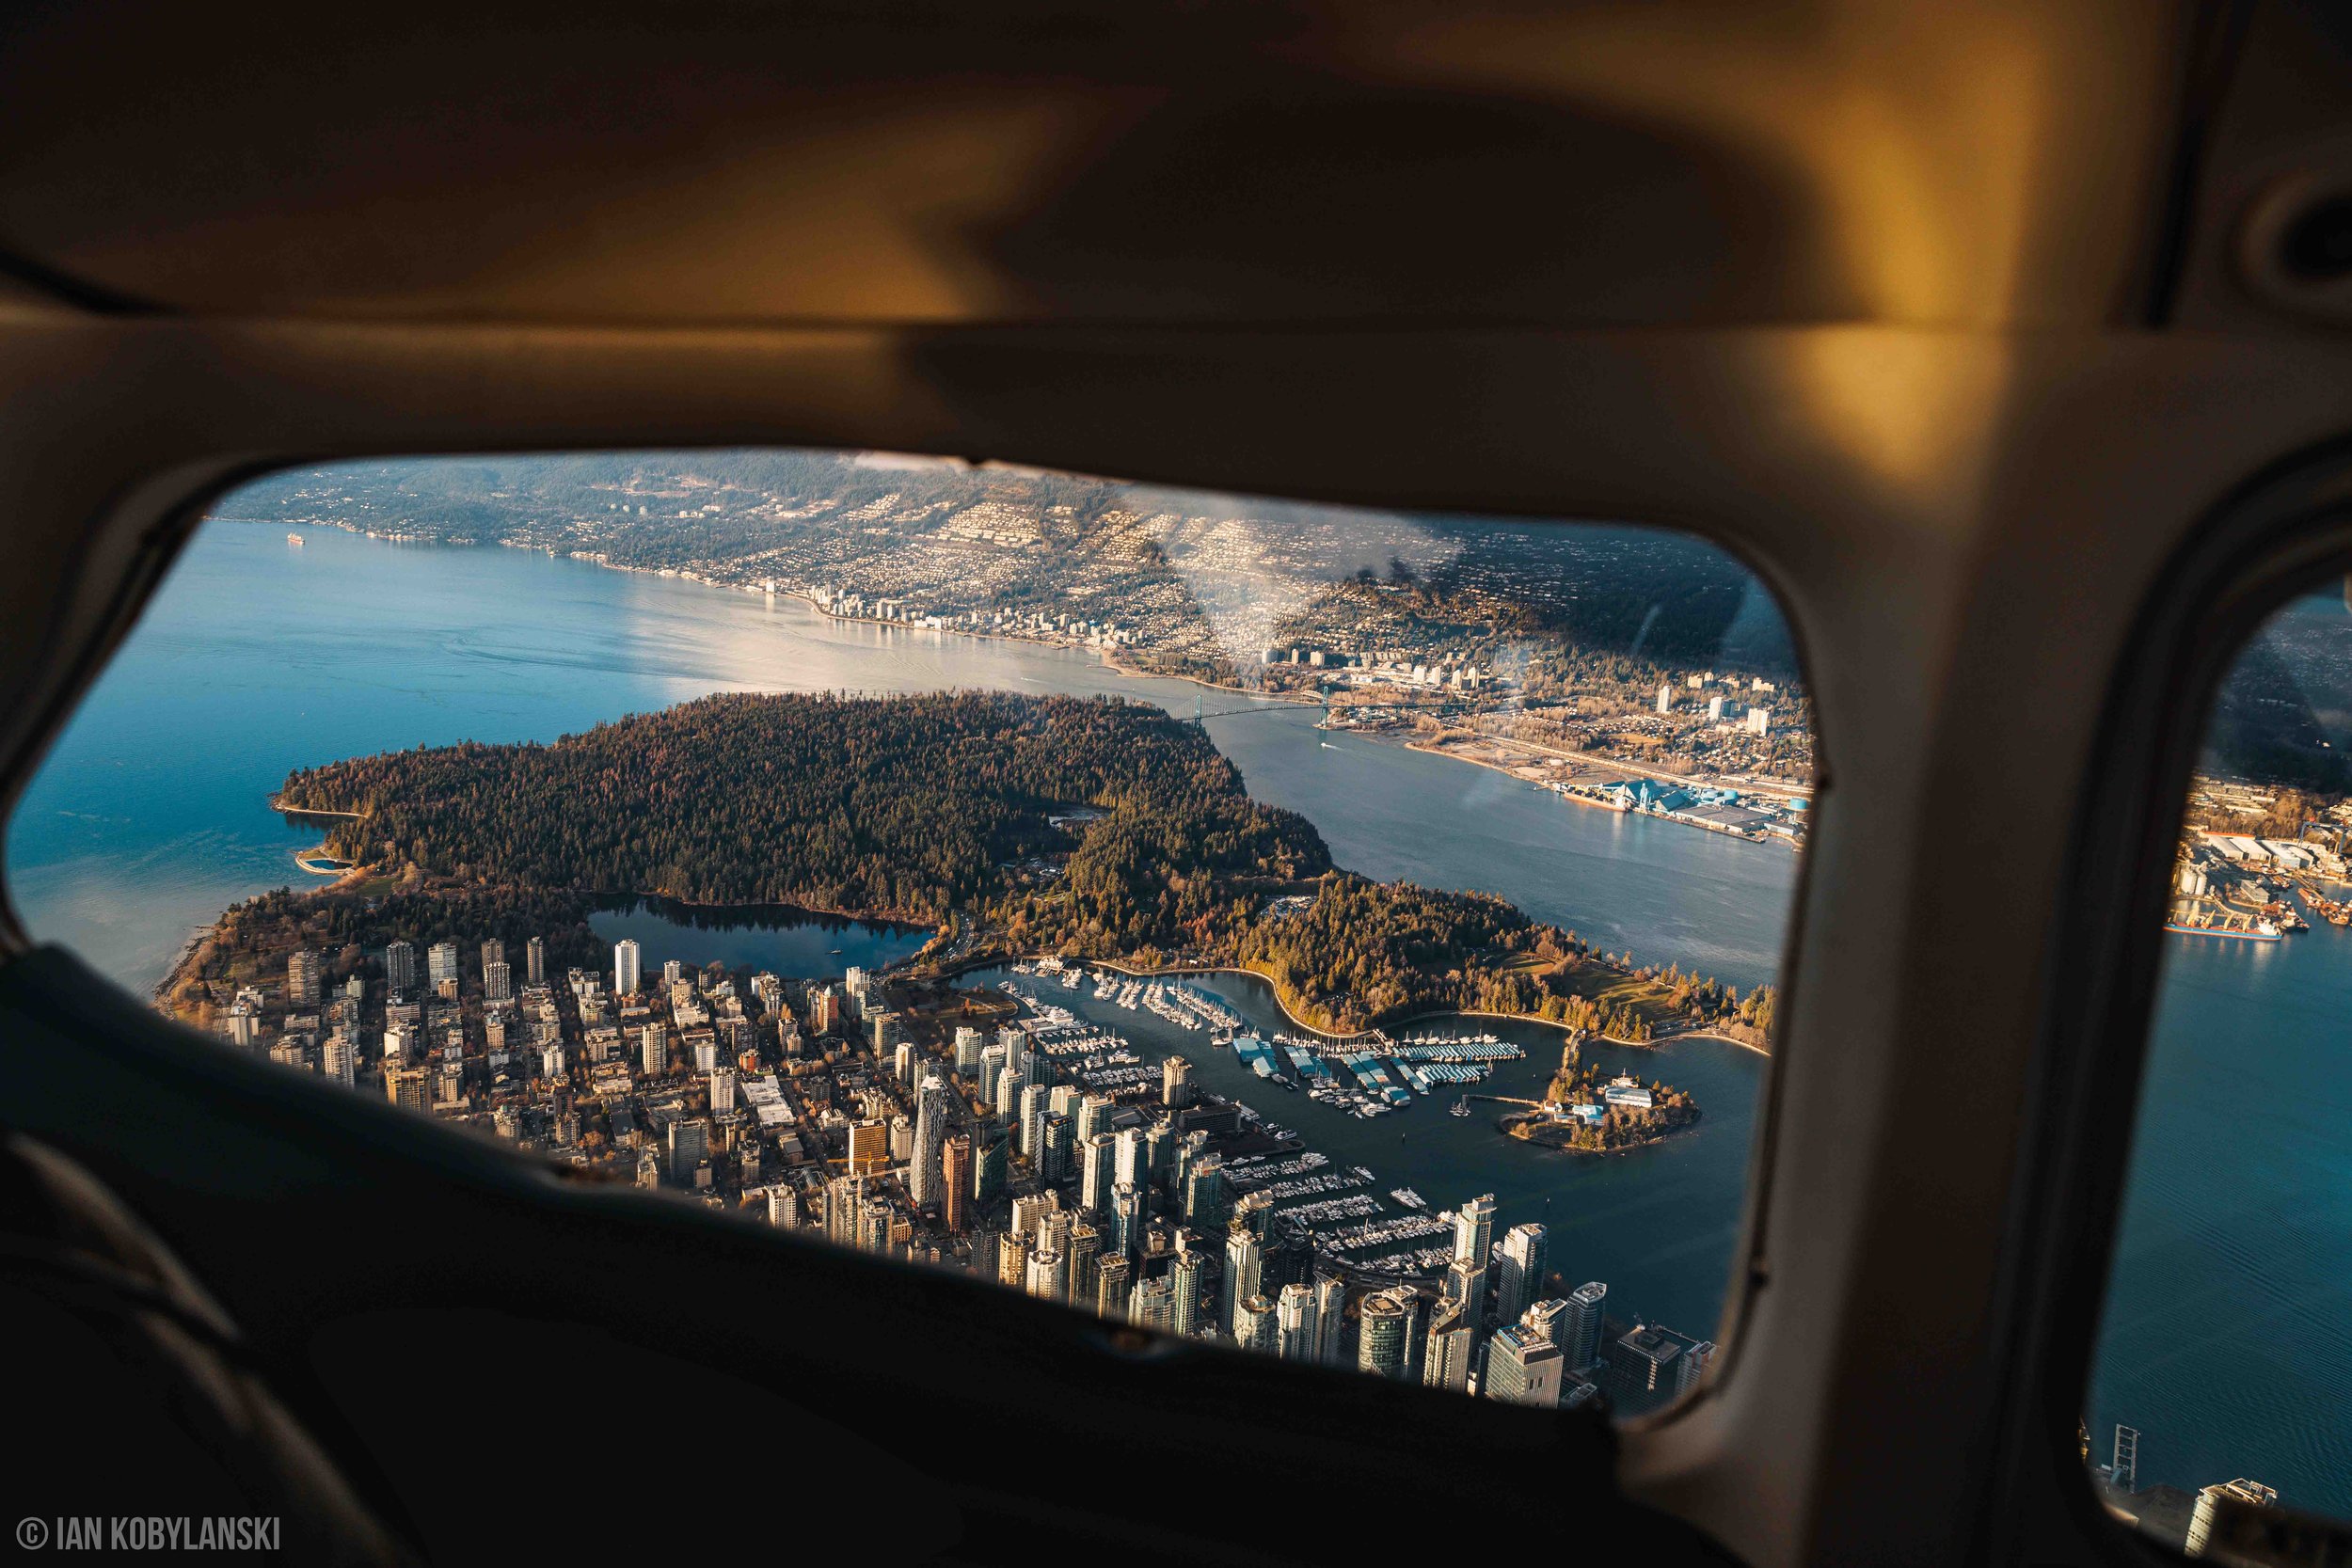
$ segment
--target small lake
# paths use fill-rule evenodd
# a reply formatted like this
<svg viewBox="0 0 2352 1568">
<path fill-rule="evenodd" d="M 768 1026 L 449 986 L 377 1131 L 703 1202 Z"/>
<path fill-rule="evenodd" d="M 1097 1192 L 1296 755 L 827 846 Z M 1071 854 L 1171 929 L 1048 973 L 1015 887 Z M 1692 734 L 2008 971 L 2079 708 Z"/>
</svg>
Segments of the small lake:
<svg viewBox="0 0 2352 1568">
<path fill-rule="evenodd" d="M 637 898 L 618 901 L 591 914 L 590 926 L 608 943 L 630 939 L 639 942 L 643 971 L 658 974 L 665 961 L 676 959 L 692 971 L 711 962 L 797 978 L 839 978 L 850 966 L 876 970 L 917 952 L 933 933 L 920 927 L 849 919 L 784 906 L 696 906 L 665 899 Z"/>
</svg>

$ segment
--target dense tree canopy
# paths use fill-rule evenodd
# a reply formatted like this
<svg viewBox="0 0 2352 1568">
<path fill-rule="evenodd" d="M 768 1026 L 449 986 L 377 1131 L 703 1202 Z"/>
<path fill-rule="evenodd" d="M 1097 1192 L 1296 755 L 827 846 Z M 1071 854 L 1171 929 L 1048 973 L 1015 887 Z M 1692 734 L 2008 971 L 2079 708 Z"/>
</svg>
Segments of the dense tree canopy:
<svg viewBox="0 0 2352 1568">
<path fill-rule="evenodd" d="M 1662 1027 L 1704 1023 L 1759 1037 L 1772 1022 L 1769 988 L 1741 996 L 1712 980 L 1595 954 L 1576 937 L 1491 895 L 1380 883 L 1333 868 L 1320 835 L 1303 816 L 1249 800 L 1238 772 L 1200 731 L 1152 706 L 1118 700 L 946 692 L 894 698 L 722 695 L 622 720 L 545 745 L 458 745 L 359 758 L 294 773 L 282 792 L 287 806 L 358 814 L 330 830 L 330 847 L 401 889 L 541 895 L 660 895 L 698 904 L 772 904 L 914 919 L 955 932 L 959 960 L 1036 951 L 1157 966 L 1170 961 L 1245 967 L 1269 977 L 1293 1015 L 1319 1028 L 1346 1033 L 1423 1013 L 1460 1010 L 1529 1016 L 1637 1042 Z M 242 952 L 263 928 L 287 929 L 294 911 L 269 907 L 219 944 Z"/>
<path fill-rule="evenodd" d="M 1070 873 L 1094 901 L 1115 901 L 1144 857 L 1184 871 L 1311 877 L 1329 865 L 1320 836 L 1302 816 L 1249 800 L 1237 772 L 1200 731 L 1152 706 L 1109 699 L 943 693 L 894 698 L 725 694 L 614 721 L 547 745 L 462 745 L 374 755 L 294 773 L 281 793 L 288 806 L 359 813 L 328 833 L 336 853 L 394 872 L 407 863 L 461 881 L 665 895 L 696 903 L 775 903 L 939 922 L 1007 886 L 1019 862 L 1070 850 L 1072 837 L 1047 818 L 1084 806 L 1104 813 Z"/>
</svg>

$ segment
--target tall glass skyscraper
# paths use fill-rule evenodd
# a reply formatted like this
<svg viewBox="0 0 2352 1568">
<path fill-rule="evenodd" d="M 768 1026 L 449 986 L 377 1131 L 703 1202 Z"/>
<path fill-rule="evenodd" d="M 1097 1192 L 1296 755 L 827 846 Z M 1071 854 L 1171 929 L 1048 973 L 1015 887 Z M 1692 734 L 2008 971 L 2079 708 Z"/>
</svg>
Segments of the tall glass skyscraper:
<svg viewBox="0 0 2352 1568">
<path fill-rule="evenodd" d="M 1530 1304 L 1541 1297 L 1546 1271 L 1546 1229 L 1541 1224 L 1524 1224 L 1513 1227 L 1504 1237 L 1497 1287 L 1497 1317 L 1505 1323 L 1518 1321 Z"/>
<path fill-rule="evenodd" d="M 1366 1297 L 1360 1309 L 1358 1363 L 1359 1371 L 1395 1379 L 1404 1377 L 1412 1313 L 1393 1293 L 1380 1292 Z"/>
</svg>

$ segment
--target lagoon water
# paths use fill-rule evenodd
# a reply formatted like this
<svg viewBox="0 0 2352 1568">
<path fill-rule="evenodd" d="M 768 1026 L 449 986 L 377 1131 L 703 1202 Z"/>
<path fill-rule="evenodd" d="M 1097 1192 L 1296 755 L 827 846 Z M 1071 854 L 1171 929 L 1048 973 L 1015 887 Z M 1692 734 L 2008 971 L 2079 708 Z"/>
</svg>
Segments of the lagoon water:
<svg viewBox="0 0 2352 1568">
<path fill-rule="evenodd" d="M 238 897 L 309 879 L 292 862 L 318 830 L 270 811 L 267 799 L 291 768 L 415 744 L 554 738 L 601 721 L 722 689 L 902 691 L 968 687 L 1140 696 L 1185 715 L 1259 705 L 1183 683 L 1120 677 L 1088 654 L 828 620 L 802 604 L 507 549 L 402 545 L 312 528 L 297 549 L 279 528 L 215 521 L 202 530 L 58 745 L 8 828 L 8 891 L 30 931 L 70 945 L 127 987 L 151 988 L 189 933 Z M 2352 1512 L 2346 1404 L 2352 1391 L 2352 937 L 2326 928 L 2271 946 L 2179 939 L 2150 1077 L 2158 1105 L 2141 1140 L 2090 1416 L 2101 1450 L 2116 1420 L 2142 1429 L 2141 1479 L 2191 1486 L 2247 1473 L 2304 1506 Z M 1799 863 L 1785 849 L 1573 806 L 1491 771 L 1315 727 L 1312 710 L 1286 707 L 1207 723 L 1256 795 L 1308 814 L 1343 864 L 1370 875 L 1495 892 L 1599 943 L 1750 987 L 1774 978 Z M 1531 1149 L 1428 1102 L 1363 1123 L 1262 1085 L 1193 1039 L 1203 1079 L 1308 1134 L 1311 1145 L 1446 1208 L 1491 1188 L 1505 1224 L 1544 1220 L 1557 1268 L 1610 1283 L 1612 1307 L 1707 1335 L 1719 1316 L 1742 1206 L 1764 1059 L 1719 1043 L 1689 1040 L 1612 1062 L 1692 1088 L 1707 1114 L 1696 1132 L 1604 1160 Z M 713 958 L 826 974 L 887 957 L 906 934 L 769 921 L 722 932 L 651 905 L 598 917 L 600 932 L 638 935 L 649 959 Z M 1558 1057 L 1556 1032 L 1511 1024 L 1532 1053 L 1496 1084 L 1537 1083 Z M 1276 1017 L 1250 983 L 1217 983 L 1269 1027 Z M 1160 1020 L 1112 1011 L 1138 1044 L 1159 1043 Z"/>
<path fill-rule="evenodd" d="M 787 906 L 710 908 L 658 898 L 620 899 L 590 915 L 591 929 L 607 943 L 637 940 L 644 971 L 657 974 L 666 960 L 676 959 L 691 972 L 714 961 L 730 970 L 766 971 L 794 977 L 840 977 L 851 966 L 874 971 L 917 953 L 932 936 L 929 928 L 813 913 Z"/>
</svg>

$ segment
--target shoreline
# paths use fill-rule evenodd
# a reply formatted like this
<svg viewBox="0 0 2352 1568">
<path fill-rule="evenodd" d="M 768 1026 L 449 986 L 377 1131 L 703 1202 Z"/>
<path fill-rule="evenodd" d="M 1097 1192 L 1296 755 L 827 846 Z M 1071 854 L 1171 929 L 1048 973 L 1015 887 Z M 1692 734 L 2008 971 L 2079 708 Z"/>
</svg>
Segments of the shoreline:
<svg viewBox="0 0 2352 1568">
<path fill-rule="evenodd" d="M 1704 831 L 1744 843 L 1766 846 L 1780 837 L 1792 853 L 1803 854 L 1805 847 L 1798 841 L 1774 834 L 1751 835 L 1736 830 L 1656 811 L 1623 812 L 1599 801 L 1525 777 L 1509 767 L 1457 753 L 1444 746 L 1410 739 L 1401 742 L 1406 750 L 1493 771 L 1537 792 L 1552 795 L 1565 803 L 1629 816 L 1636 816 Z M 1633 764 L 1621 767 L 1610 758 L 1606 770 L 1622 771 L 1704 787 L 1739 788 L 1722 780 L 1664 774 Z M 1535 748 L 1576 766 L 1601 770 L 1601 765 L 1584 753 Z M 1363 732 L 1353 732 L 1377 744 L 1379 736 Z M 1531 746 L 1535 743 L 1513 740 L 1508 744 Z"/>
<path fill-rule="evenodd" d="M 1136 979 L 1163 978 L 1191 974 L 1233 974 L 1254 979 L 1264 985 L 1276 1007 L 1292 1025 L 1322 1039 L 1343 1044 L 1414 1024 L 1447 1019 L 1486 1019 L 1529 1024 L 1572 1036 L 1578 1033 L 1573 1025 L 1534 1016 L 1470 1009 L 1440 1009 L 1425 1011 L 1351 1034 L 1334 1034 L 1295 1018 L 1284 1002 L 1279 990 L 1267 977 L 1251 970 L 1225 965 L 1179 965 L 1150 970 L 1109 959 L 1059 960 L 1057 955 L 1009 955 L 960 963 L 942 973 L 941 979 L 950 979 L 977 970 L 1008 967 L 1016 962 L 1038 962 L 1049 957 L 1074 966 L 1095 966 Z M 1770 1059 L 1770 1050 L 1709 1029 L 1691 1029 L 1641 1042 L 1588 1030 L 1576 1044 L 1590 1040 L 1636 1051 L 1653 1051 L 1667 1043 L 1687 1039 L 1706 1039 L 1743 1049 Z"/>
<path fill-rule="evenodd" d="M 1684 1134 L 1696 1132 L 1703 1117 L 1703 1112 L 1690 1121 L 1633 1143 L 1600 1148 L 1591 1148 L 1542 1142 L 1534 1138 L 1522 1136 L 1512 1129 L 1509 1117 L 1498 1118 L 1495 1124 L 1501 1134 L 1506 1138 L 1559 1153 L 1597 1157 L 1626 1154 L 1664 1145 Z M 1524 1125 L 1534 1117 L 1533 1113 L 1518 1114 L 1517 1125 Z"/>
<path fill-rule="evenodd" d="M 367 813 L 289 806 L 284 803 L 282 794 L 270 796 L 268 803 L 271 809 L 284 815 L 313 816 L 327 816 L 356 820 L 364 820 Z"/>
</svg>

